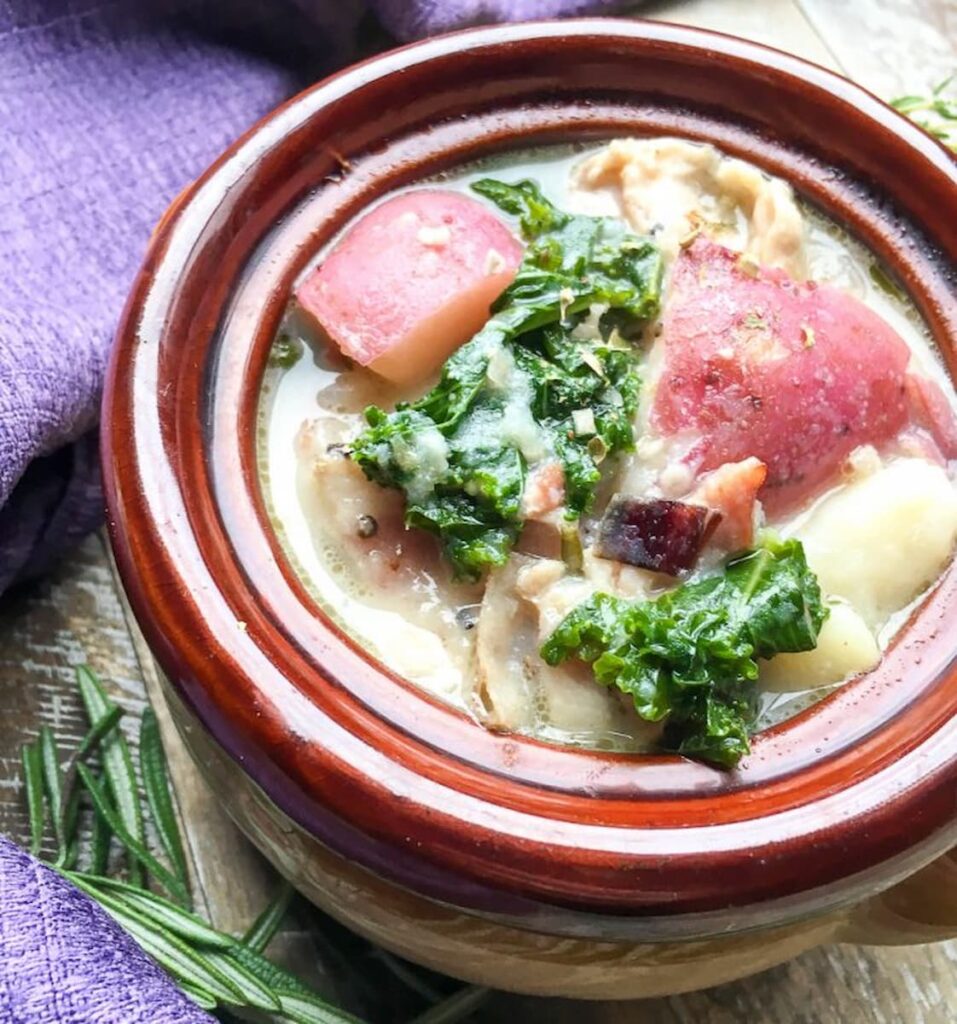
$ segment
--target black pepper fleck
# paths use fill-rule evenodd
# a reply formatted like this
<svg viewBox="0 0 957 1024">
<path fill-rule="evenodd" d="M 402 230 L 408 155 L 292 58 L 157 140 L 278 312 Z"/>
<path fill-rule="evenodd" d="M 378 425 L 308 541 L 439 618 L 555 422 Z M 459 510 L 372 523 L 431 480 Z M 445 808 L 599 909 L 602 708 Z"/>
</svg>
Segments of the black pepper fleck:
<svg viewBox="0 0 957 1024">
<path fill-rule="evenodd" d="M 455 614 L 455 618 L 458 625 L 466 630 L 471 630 L 477 625 L 480 609 L 480 605 L 468 605 L 459 608 Z"/>
<path fill-rule="evenodd" d="M 357 521 L 357 532 L 358 536 L 365 539 L 375 536 L 378 530 L 378 522 L 372 515 L 363 514 L 358 516 Z"/>
</svg>

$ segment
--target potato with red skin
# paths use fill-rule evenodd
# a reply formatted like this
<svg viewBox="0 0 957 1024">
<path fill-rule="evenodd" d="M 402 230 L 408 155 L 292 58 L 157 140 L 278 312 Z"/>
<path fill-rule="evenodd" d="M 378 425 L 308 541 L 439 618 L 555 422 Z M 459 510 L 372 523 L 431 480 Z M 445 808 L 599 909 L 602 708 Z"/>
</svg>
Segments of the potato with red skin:
<svg viewBox="0 0 957 1024">
<path fill-rule="evenodd" d="M 681 253 L 675 265 L 663 323 L 664 363 L 652 410 L 652 424 L 664 435 L 687 433 L 701 437 L 685 458 L 693 471 L 702 472 L 754 456 L 767 466 L 767 477 L 759 496 L 772 514 L 795 507 L 836 477 L 848 454 L 860 445 L 871 444 L 878 447 L 895 437 L 909 420 L 906 372 L 910 354 L 908 346 L 881 318 L 855 298 L 830 286 L 795 282 L 782 271 L 757 269 L 732 251 L 700 237 Z"/>
<path fill-rule="evenodd" d="M 470 338 L 488 321 L 490 305 L 512 281 L 522 257 L 522 246 L 505 224 L 480 202 L 457 192 L 419 189 L 385 201 L 355 223 L 318 268 L 295 290 L 298 304 L 311 315 L 348 358 L 397 384 L 425 381 L 461 345 Z"/>
<path fill-rule="evenodd" d="M 908 375 L 906 382 L 907 394 L 912 419 L 915 425 L 928 433 L 936 446 L 940 458 L 947 460 L 957 458 L 957 422 L 954 411 L 940 386 L 932 379 L 913 373 Z"/>
</svg>

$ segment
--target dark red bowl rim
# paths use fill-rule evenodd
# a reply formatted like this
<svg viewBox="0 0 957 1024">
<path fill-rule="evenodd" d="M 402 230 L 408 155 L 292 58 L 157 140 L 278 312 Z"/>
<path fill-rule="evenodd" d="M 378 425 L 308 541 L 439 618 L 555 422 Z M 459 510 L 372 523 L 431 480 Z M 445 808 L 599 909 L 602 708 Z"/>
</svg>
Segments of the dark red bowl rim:
<svg viewBox="0 0 957 1024">
<path fill-rule="evenodd" d="M 120 325 L 104 398 L 103 457 L 113 550 L 134 611 L 159 662 L 208 730 L 273 801 L 330 846 L 417 891 L 552 930 L 604 934 L 696 934 L 773 923 L 846 901 L 904 875 L 954 842 L 957 805 L 957 673 L 951 633 L 957 614 L 957 572 L 949 570 L 875 671 L 783 726 L 760 736 L 745 768 L 729 776 L 676 758 L 607 756 L 490 734 L 386 672 L 316 609 L 284 559 L 265 521 L 253 456 L 254 400 L 284 296 L 322 232 L 300 233 L 295 250 L 269 270 L 272 291 L 246 322 L 236 310 L 268 244 L 266 211 L 281 207 L 291 224 L 342 190 L 336 224 L 369 193 L 336 170 L 351 160 L 375 180 L 377 158 L 398 181 L 431 145 L 448 160 L 518 137 L 550 138 L 612 126 L 630 102 L 648 130 L 704 135 L 791 178 L 825 206 L 831 202 L 898 272 L 921 306 L 953 368 L 957 321 L 952 273 L 957 247 L 957 169 L 938 145 L 877 99 L 840 77 L 791 56 L 727 36 L 660 23 L 592 19 L 472 30 L 407 47 L 348 69 L 296 97 L 247 133 L 180 198 L 157 229 Z M 731 88 L 765 86 L 859 133 L 863 165 L 874 147 L 909 173 L 891 199 L 922 231 L 859 187 L 860 167 L 841 181 L 824 180 L 827 164 L 791 137 L 807 129 L 783 107 L 780 138 L 761 135 L 711 111 L 662 106 L 647 92 L 563 102 L 541 68 L 546 49 L 563 62 L 563 75 L 594 74 L 602 61 L 658 61 Z M 371 140 L 382 128 L 368 104 L 392 93 L 433 87 L 428 102 L 440 108 L 443 84 L 457 74 L 491 84 L 476 91 L 466 122 L 437 121 L 428 144 L 407 125 L 410 143 L 398 132 L 357 152 L 330 145 L 311 163 L 300 152 L 318 123 L 365 109 Z M 510 108 L 490 70 L 528 76 L 545 99 Z M 241 329 L 254 321 L 253 341 L 242 343 Z M 870 704 L 861 725 L 853 710 L 861 701 Z"/>
</svg>

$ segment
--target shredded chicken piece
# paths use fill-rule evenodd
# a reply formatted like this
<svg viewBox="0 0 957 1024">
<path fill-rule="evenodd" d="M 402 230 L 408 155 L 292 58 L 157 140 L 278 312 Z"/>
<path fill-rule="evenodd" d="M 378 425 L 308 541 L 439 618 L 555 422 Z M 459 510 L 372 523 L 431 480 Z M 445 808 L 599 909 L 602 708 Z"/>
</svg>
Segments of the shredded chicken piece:
<svg viewBox="0 0 957 1024">
<path fill-rule="evenodd" d="M 586 578 L 567 575 L 563 562 L 514 554 L 506 565 L 491 573 L 478 623 L 476 683 L 472 703 L 487 727 L 505 731 L 526 731 L 551 727 L 592 738 L 631 738 L 631 745 L 640 748 L 653 743 L 661 728 L 638 719 L 626 696 L 595 683 L 589 666 L 575 660 L 554 668 L 546 664 L 538 653 L 541 643 L 570 611 L 595 590 Z"/>
<path fill-rule="evenodd" d="M 639 233 L 655 232 L 659 244 L 671 257 L 702 232 L 725 244 L 742 250 L 759 265 L 783 269 L 801 281 L 807 276 L 804 219 L 789 185 L 781 179 L 768 177 L 753 165 L 723 155 L 713 147 L 672 138 L 615 140 L 586 160 L 574 171 L 573 186 L 583 192 L 612 187 L 620 191 L 622 211 L 633 228 Z"/>
<path fill-rule="evenodd" d="M 640 599 L 649 597 L 656 581 L 661 579 L 654 573 L 619 561 L 601 558 L 595 554 L 593 548 L 589 547 L 584 550 L 583 568 L 584 576 L 594 589 L 629 599 Z"/>
</svg>

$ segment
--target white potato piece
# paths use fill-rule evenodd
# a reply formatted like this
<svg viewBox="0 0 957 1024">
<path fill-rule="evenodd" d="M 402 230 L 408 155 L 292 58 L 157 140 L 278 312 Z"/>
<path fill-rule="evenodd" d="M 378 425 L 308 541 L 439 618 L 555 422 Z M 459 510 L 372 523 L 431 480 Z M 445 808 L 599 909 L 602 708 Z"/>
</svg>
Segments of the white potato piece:
<svg viewBox="0 0 957 1024">
<path fill-rule="evenodd" d="M 831 605 L 830 614 L 819 635 L 817 647 L 811 651 L 793 654 L 783 654 L 760 664 L 760 682 L 763 687 L 777 691 L 805 690 L 837 683 L 873 668 L 880 661 L 881 651 L 872 633 L 862 618 L 848 604 Z"/>
<path fill-rule="evenodd" d="M 943 468 L 918 458 L 902 458 L 850 484 L 826 498 L 795 533 L 803 542 L 809 564 L 818 576 L 823 592 L 846 599 L 875 631 L 895 612 L 907 605 L 938 576 L 951 557 L 957 535 L 957 491 Z"/>
</svg>

